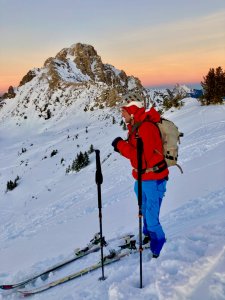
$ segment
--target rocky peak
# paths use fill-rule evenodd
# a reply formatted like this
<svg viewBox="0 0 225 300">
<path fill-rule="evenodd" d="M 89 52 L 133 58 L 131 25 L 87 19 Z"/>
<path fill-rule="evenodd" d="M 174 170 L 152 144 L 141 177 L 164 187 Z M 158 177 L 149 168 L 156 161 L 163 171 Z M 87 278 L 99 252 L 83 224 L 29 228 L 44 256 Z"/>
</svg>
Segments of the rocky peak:
<svg viewBox="0 0 225 300">
<path fill-rule="evenodd" d="M 8 99 L 6 98 L 10 99 L 14 98 L 16 95 L 16 94 L 13 87 L 11 85 L 8 89 L 8 92 L 4 94 L 3 93 L 2 99 Z"/>
<path fill-rule="evenodd" d="M 16 91 L 19 102 L 23 108 L 29 107 L 30 103 L 35 107 L 35 111 L 38 111 L 40 117 L 47 119 L 49 115 L 57 115 L 58 111 L 63 107 L 72 105 L 77 99 L 82 98 L 83 104 L 85 111 L 100 108 L 116 106 L 120 100 L 122 95 L 132 91 L 138 92 L 144 96 L 146 92 L 139 79 L 132 76 L 128 76 L 123 70 L 119 70 L 109 64 L 104 64 L 101 58 L 93 46 L 81 43 L 77 43 L 68 48 L 65 48 L 58 52 L 55 57 L 49 57 L 45 62 L 43 67 L 30 70 L 22 79 L 19 86 Z M 15 91 L 11 90 L 4 96 L 10 98 L 15 97 Z M 15 114 L 25 116 L 25 112 L 19 113 L 19 105 Z"/>
<path fill-rule="evenodd" d="M 101 82 L 105 83 L 110 86 L 117 86 L 122 93 L 124 89 L 128 89 L 129 81 L 131 80 L 141 88 L 142 87 L 139 80 L 132 76 L 127 76 L 125 72 L 117 69 L 111 65 L 107 64 L 103 64 L 101 57 L 97 53 L 93 46 L 85 44 L 77 43 L 68 48 L 62 49 L 54 58 L 50 58 L 46 60 L 44 66 L 49 68 L 50 75 L 54 77 L 55 81 L 65 80 L 68 82 L 81 82 L 88 81 L 94 83 Z M 59 69 L 63 67 L 63 72 Z"/>
<path fill-rule="evenodd" d="M 101 70 L 103 69 L 103 64 L 100 56 L 98 56 L 97 52 L 94 48 L 93 46 L 79 43 L 73 45 L 69 48 L 65 48 L 60 51 L 56 56 L 55 58 L 60 60 L 66 63 L 68 59 L 72 60 L 76 65 L 78 69 L 80 69 L 83 74 L 89 76 L 91 80 L 95 81 L 95 75 L 93 71 L 95 71 L 93 69 L 97 67 Z M 104 76 L 101 78 L 104 79 Z"/>
<path fill-rule="evenodd" d="M 88 81 L 95 82 L 106 82 L 106 77 L 104 73 L 104 66 L 101 60 L 93 46 L 79 43 L 77 43 L 68 48 L 63 49 L 53 58 L 48 58 L 43 65 L 49 69 L 49 75 L 53 77 L 54 81 L 52 86 L 56 85 L 61 81 L 71 82 L 71 83 Z"/>
</svg>

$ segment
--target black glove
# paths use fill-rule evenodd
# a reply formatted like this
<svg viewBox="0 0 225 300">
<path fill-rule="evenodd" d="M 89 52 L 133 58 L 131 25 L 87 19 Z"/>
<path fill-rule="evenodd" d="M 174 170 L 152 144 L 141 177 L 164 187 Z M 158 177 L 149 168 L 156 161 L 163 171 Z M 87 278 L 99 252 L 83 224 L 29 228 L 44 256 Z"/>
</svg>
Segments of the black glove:
<svg viewBox="0 0 225 300">
<path fill-rule="evenodd" d="M 114 139 L 112 143 L 113 148 L 114 146 L 114 151 L 119 152 L 118 148 L 117 150 L 117 145 L 119 141 L 124 140 L 120 137 L 118 137 Z"/>
</svg>

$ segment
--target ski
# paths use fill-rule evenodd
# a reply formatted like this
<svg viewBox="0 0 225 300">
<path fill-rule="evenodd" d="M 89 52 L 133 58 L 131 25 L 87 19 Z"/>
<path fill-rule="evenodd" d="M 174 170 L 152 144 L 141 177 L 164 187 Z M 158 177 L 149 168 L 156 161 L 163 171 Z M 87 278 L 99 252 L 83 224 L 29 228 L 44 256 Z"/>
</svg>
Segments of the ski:
<svg viewBox="0 0 225 300">
<path fill-rule="evenodd" d="M 24 296 L 29 296 L 40 293 L 67 282 L 82 276 L 101 268 L 102 264 L 100 260 L 99 262 L 81 270 L 77 272 L 66 276 L 36 288 L 26 289 L 22 290 L 20 289 L 17 291 L 20 293 Z M 108 265 L 120 260 L 120 259 L 132 254 L 139 252 L 139 249 L 134 249 L 124 248 L 117 251 L 113 250 L 112 250 L 110 254 L 104 257 L 104 265 Z M 143 249 L 149 248 L 149 244 L 148 246 L 146 245 Z"/>
<path fill-rule="evenodd" d="M 0 285 L 0 289 L 7 290 L 15 289 L 17 288 L 21 288 L 27 284 L 34 281 L 40 277 L 44 280 L 48 277 L 49 273 L 50 273 L 59 269 L 83 257 L 89 254 L 100 250 L 101 246 L 101 241 L 99 233 L 97 233 L 87 246 L 81 249 L 76 249 L 74 252 L 74 257 L 65 260 L 56 264 L 41 272 L 31 276 L 28 278 L 17 283 L 11 284 L 6 284 Z M 116 238 L 115 239 L 119 239 L 132 237 L 134 236 L 129 234 L 124 236 Z M 107 244 L 103 236 L 103 245 L 106 246 Z M 109 240 L 109 242 L 114 240 L 114 239 Z"/>
</svg>

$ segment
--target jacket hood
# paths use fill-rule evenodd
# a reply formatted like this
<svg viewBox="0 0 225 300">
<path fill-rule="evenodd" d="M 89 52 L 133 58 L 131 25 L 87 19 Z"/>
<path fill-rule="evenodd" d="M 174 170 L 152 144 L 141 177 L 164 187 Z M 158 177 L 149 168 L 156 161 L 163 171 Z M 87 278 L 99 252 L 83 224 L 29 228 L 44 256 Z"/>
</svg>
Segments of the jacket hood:
<svg viewBox="0 0 225 300">
<path fill-rule="evenodd" d="M 161 117 L 158 111 L 157 112 L 153 106 L 148 112 L 145 112 L 145 118 L 147 117 L 151 121 L 154 123 L 156 123 L 160 121 Z"/>
<path fill-rule="evenodd" d="M 132 114 L 135 123 L 137 122 L 144 121 L 147 117 L 151 122 L 155 123 L 160 122 L 161 117 L 159 113 L 155 109 L 153 106 L 149 111 L 146 112 L 144 107 L 138 108 L 137 106 L 133 105 L 132 106 L 126 107 L 122 107 L 122 109 L 125 109 L 131 116 Z"/>
<path fill-rule="evenodd" d="M 130 115 L 132 113 L 134 117 L 134 121 L 137 122 L 145 120 L 147 117 L 151 122 L 155 123 L 159 122 L 161 118 L 160 114 L 156 111 L 154 107 L 153 107 L 148 111 L 146 113 L 145 108 L 138 108 L 134 110 L 133 109 L 131 113 L 128 112 Z"/>
</svg>

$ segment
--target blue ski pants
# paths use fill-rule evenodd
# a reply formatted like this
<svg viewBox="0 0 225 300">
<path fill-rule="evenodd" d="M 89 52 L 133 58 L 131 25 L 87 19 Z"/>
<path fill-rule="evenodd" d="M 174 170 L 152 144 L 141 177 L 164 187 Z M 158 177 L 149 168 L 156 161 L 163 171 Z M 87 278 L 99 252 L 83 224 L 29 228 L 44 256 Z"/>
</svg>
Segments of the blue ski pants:
<svg viewBox="0 0 225 300">
<path fill-rule="evenodd" d="M 160 180 L 150 180 L 142 181 L 142 203 L 143 225 L 143 233 L 151 238 L 150 248 L 153 254 L 159 255 L 162 248 L 165 242 L 165 235 L 159 220 L 160 209 L 161 205 L 166 189 L 167 180 L 164 179 Z M 134 190 L 138 198 L 138 181 L 135 181 Z"/>
</svg>

